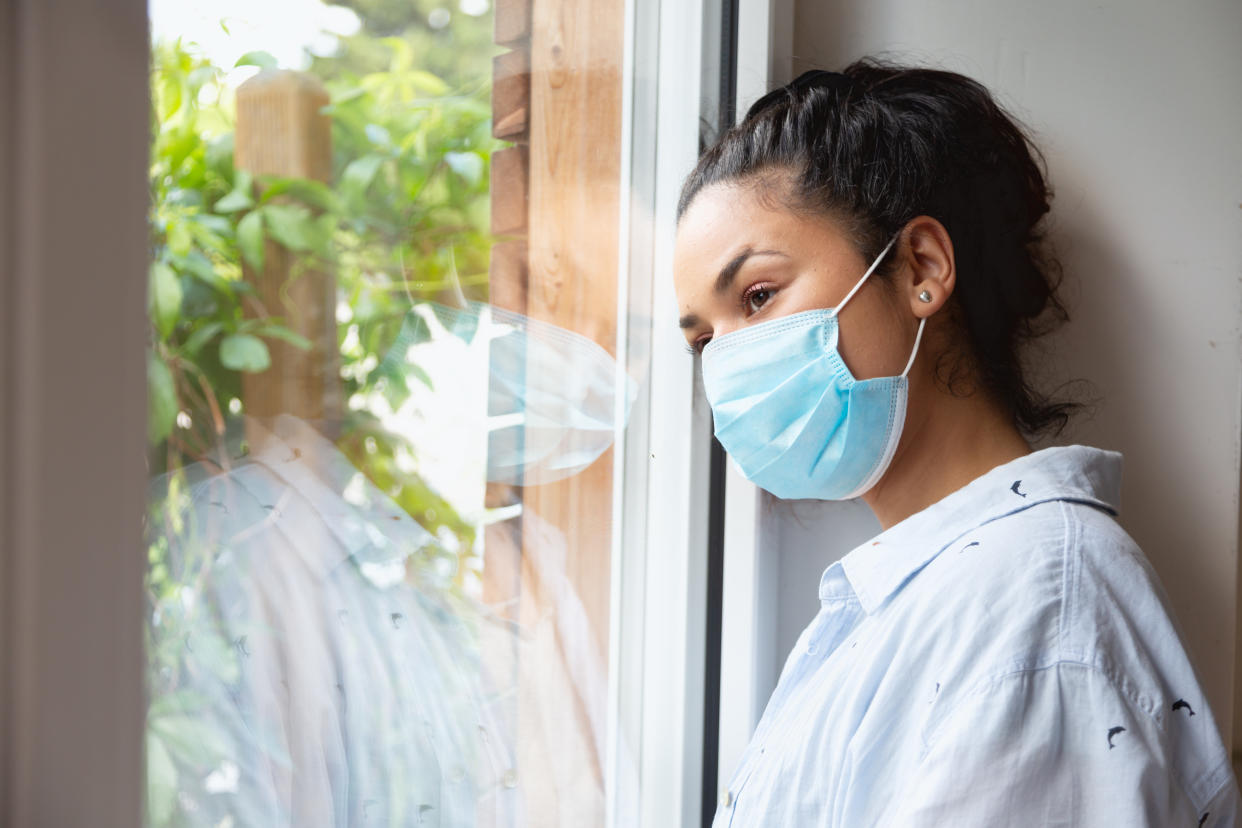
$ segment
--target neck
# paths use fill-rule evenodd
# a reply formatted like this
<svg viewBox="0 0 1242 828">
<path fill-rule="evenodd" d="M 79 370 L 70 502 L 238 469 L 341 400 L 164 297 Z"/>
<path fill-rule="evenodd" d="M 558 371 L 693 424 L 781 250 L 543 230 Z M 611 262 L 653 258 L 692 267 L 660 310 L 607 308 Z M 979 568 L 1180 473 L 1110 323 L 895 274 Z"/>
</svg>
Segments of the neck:
<svg viewBox="0 0 1242 828">
<path fill-rule="evenodd" d="M 917 399 L 911 394 L 911 412 L 923 412 L 922 416 L 908 416 L 899 444 L 889 468 L 879 482 L 862 497 L 886 529 L 945 497 L 993 468 L 1029 453 L 1030 447 L 1001 408 L 982 394 L 956 397 L 929 382 Z"/>
</svg>

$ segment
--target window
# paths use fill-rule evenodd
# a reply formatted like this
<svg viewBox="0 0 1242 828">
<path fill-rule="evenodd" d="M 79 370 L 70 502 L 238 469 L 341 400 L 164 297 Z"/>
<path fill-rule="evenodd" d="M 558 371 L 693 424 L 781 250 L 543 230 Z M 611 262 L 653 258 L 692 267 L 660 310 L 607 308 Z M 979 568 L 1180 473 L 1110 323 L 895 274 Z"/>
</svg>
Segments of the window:
<svg viewBox="0 0 1242 828">
<path fill-rule="evenodd" d="M 697 133 L 698 53 L 672 59 L 671 32 L 699 31 L 698 9 L 646 2 L 387 2 L 204 4 L 152 2 L 152 118 L 148 368 L 150 481 L 146 525 L 146 811 L 148 825 L 297 824 L 628 825 L 678 812 L 692 824 L 699 814 L 706 493 L 693 482 L 707 466 L 706 410 L 694 401 L 692 363 L 676 343 L 668 260 L 674 187 L 693 162 Z"/>
</svg>

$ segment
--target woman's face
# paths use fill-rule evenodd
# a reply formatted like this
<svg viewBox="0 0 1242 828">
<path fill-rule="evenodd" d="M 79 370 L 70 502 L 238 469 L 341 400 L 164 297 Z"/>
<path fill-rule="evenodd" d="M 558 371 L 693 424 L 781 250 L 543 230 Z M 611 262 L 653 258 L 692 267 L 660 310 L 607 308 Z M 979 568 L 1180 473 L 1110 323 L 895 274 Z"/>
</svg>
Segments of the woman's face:
<svg viewBox="0 0 1242 828">
<path fill-rule="evenodd" d="M 677 230 L 674 257 L 674 277 L 684 335 L 697 352 L 712 339 L 751 325 L 807 310 L 836 307 L 872 264 L 862 258 L 832 218 L 802 215 L 781 207 L 779 198 L 764 198 L 757 187 L 720 184 L 702 189 L 684 213 Z M 915 322 L 908 302 L 886 287 L 882 278 L 871 277 L 839 314 L 839 350 L 857 380 L 900 374 L 910 353 Z"/>
</svg>

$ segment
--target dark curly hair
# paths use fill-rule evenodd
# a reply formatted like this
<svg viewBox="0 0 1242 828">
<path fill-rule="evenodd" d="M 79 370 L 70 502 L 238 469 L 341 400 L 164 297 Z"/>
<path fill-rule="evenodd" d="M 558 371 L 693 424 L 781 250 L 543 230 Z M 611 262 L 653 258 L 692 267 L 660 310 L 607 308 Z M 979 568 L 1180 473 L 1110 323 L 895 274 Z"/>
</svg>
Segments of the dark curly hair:
<svg viewBox="0 0 1242 828">
<path fill-rule="evenodd" d="M 941 221 L 953 242 L 958 282 L 948 311 L 964 337 L 936 368 L 936 376 L 951 390 L 978 382 L 1008 409 L 1017 427 L 1028 435 L 1061 431 L 1078 404 L 1046 397 L 1033 387 L 1020 359 L 1023 345 L 1068 319 L 1057 293 L 1061 269 L 1046 247 L 1042 225 L 1052 194 L 1045 178 L 1043 157 L 1024 131 L 979 82 L 949 71 L 898 66 L 863 58 L 840 73 L 814 70 L 765 95 L 751 107 L 744 119 L 704 153 L 683 186 L 678 206 L 678 220 L 702 188 L 718 183 L 767 185 L 780 173 L 790 182 L 780 194 L 788 208 L 830 215 L 841 222 L 863 258 L 871 261 L 908 221 L 923 214 Z"/>
</svg>

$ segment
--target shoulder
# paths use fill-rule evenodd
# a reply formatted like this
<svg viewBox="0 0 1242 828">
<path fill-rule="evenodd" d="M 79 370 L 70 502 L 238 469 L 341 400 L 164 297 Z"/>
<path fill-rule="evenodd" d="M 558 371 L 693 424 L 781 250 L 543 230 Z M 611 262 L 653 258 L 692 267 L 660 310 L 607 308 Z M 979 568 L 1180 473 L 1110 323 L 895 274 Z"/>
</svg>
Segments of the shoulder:
<svg viewBox="0 0 1242 828">
<path fill-rule="evenodd" d="M 1170 712 L 1167 704 L 1189 693 L 1202 694 L 1164 588 L 1139 546 L 1110 515 L 1081 504 L 1061 503 L 1067 540 L 1063 552 L 1064 582 L 1059 644 L 1060 658 L 1093 665 L 1111 677 L 1136 704 L 1158 720 Z"/>
<path fill-rule="evenodd" d="M 1007 658 L 999 658 L 992 672 L 1039 667 L 1062 661 L 1088 665 L 1113 678 L 1154 716 L 1160 713 L 1163 696 L 1197 683 L 1164 589 L 1141 549 L 1110 514 L 1099 507 L 1066 499 L 1049 499 L 979 526 L 942 551 L 938 568 L 960 585 L 949 600 L 964 616 L 991 618 L 989 636 L 1008 629 L 1013 633 Z"/>
<path fill-rule="evenodd" d="M 936 716 L 940 726 L 977 705 L 1013 709 L 1026 717 L 1035 706 L 1044 705 L 1047 722 L 1103 728 L 1109 715 L 1118 720 L 1100 732 L 1118 727 L 1142 742 L 1144 754 L 1169 772 L 1191 802 L 1201 805 L 1233 783 L 1227 754 L 1160 581 L 1138 545 L 1109 513 L 1093 505 L 1063 499 L 1046 501 L 977 528 L 978 550 L 991 549 L 989 557 L 980 556 L 969 577 L 977 592 L 958 598 L 996 607 L 997 596 L 1008 596 L 1004 608 L 988 610 L 996 617 L 984 635 L 994 640 L 1001 634 L 1000 648 L 986 664 L 977 664 L 968 686 Z"/>
<path fill-rule="evenodd" d="M 1087 569 L 1078 562 L 1084 535 L 1083 524 L 1097 520 L 1090 511 L 1111 522 L 1108 515 L 1088 506 L 1069 505 L 1059 500 L 1049 500 L 988 520 L 966 531 L 944 547 L 919 577 L 928 579 L 922 594 L 935 593 L 940 613 L 955 620 L 956 633 L 974 639 L 968 664 L 972 679 L 979 682 L 1012 669 L 1037 666 L 1058 659 L 1063 645 L 1062 626 L 1066 620 L 1066 587 L 1069 574 Z"/>
<path fill-rule="evenodd" d="M 1179 639 L 1162 585 L 1140 548 L 1108 512 L 1096 506 L 1064 499 L 1049 499 L 981 524 L 947 545 L 927 569 L 931 579 L 944 581 L 943 597 L 953 608 L 969 617 L 979 613 L 1045 643 L 1042 649 L 1024 654 L 1032 664 L 1064 658 L 1095 664 L 1097 655 L 1109 653 L 1107 645 L 1117 640 L 1154 643 Z"/>
</svg>

